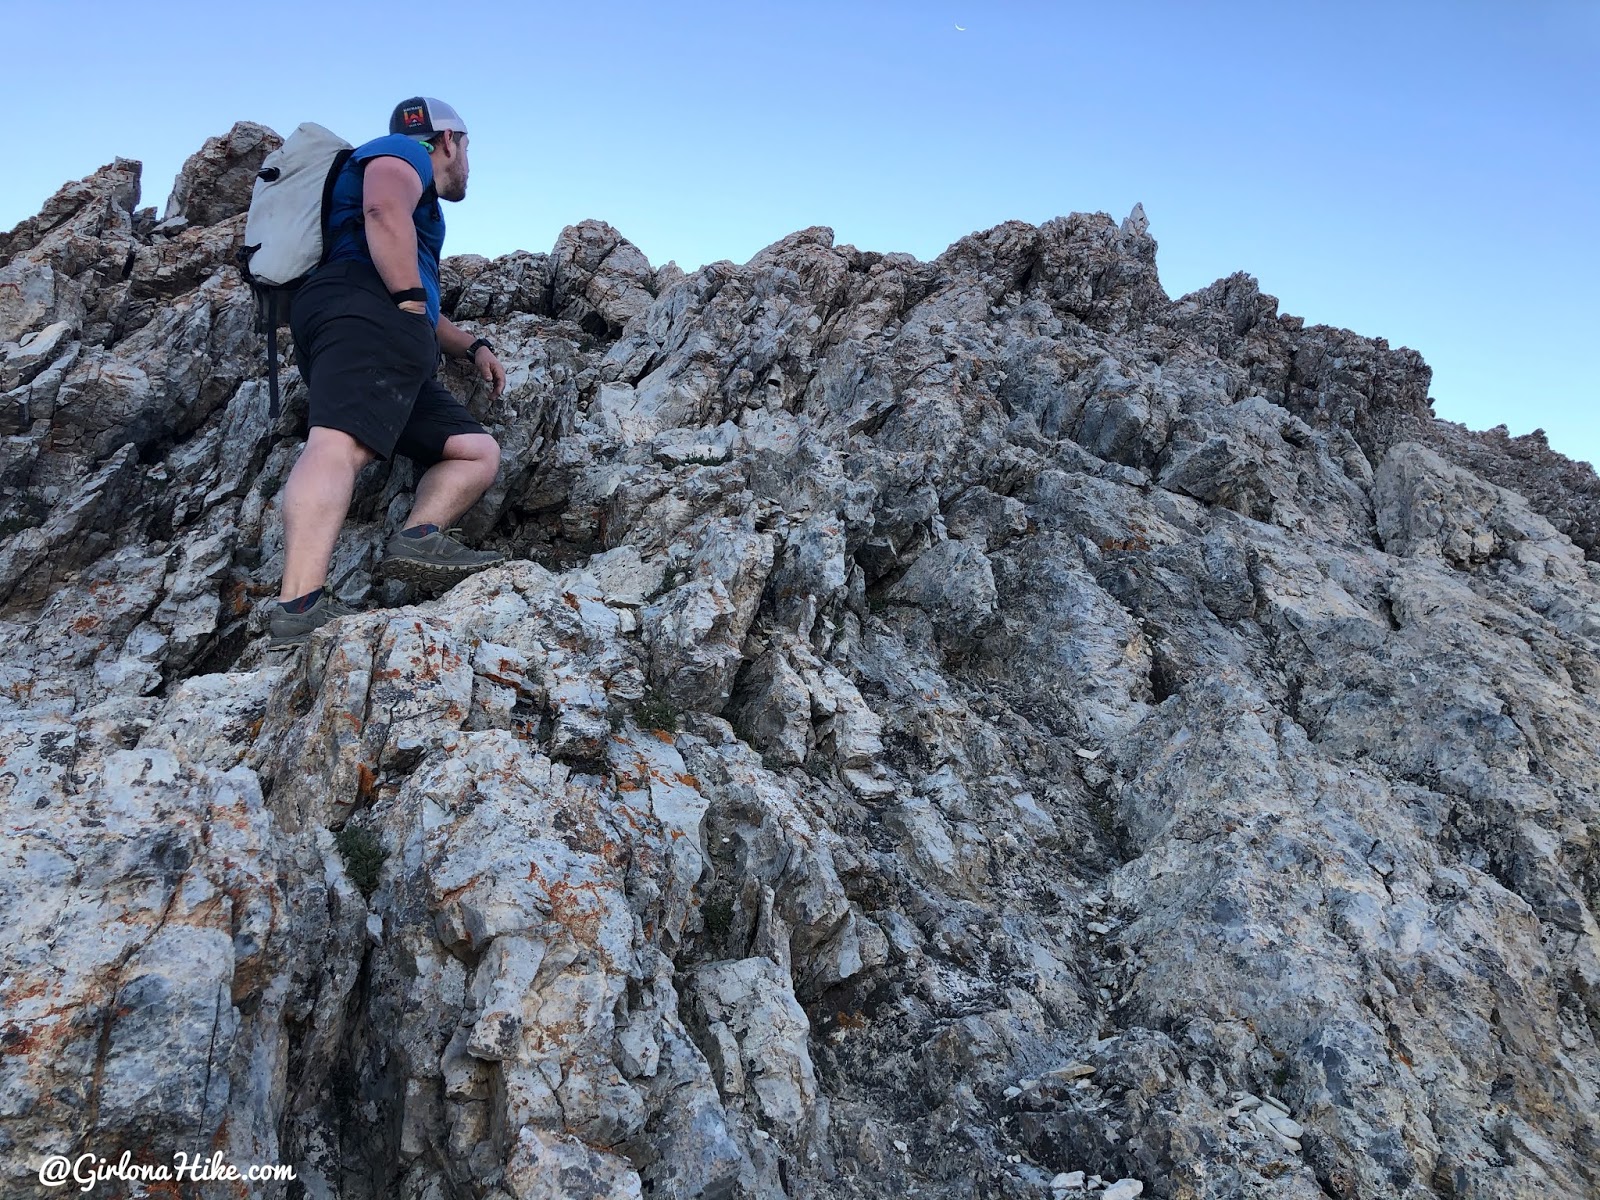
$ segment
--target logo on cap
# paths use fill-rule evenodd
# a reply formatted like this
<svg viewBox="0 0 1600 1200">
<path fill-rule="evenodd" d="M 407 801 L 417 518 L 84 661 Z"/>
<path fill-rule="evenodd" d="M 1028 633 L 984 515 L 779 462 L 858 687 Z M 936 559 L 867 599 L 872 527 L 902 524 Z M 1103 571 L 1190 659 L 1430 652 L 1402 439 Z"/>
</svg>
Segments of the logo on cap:
<svg viewBox="0 0 1600 1200">
<path fill-rule="evenodd" d="M 401 114 L 401 121 L 403 126 L 408 129 L 415 128 L 426 128 L 427 120 L 424 108 L 418 105 L 403 108 Z"/>
</svg>

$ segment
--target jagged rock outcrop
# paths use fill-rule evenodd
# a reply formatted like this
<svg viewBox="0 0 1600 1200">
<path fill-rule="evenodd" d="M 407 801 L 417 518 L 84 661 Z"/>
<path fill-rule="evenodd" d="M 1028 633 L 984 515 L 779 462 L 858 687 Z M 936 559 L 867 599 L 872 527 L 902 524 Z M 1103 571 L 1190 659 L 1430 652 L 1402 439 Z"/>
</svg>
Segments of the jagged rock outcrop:
<svg viewBox="0 0 1600 1200">
<path fill-rule="evenodd" d="M 248 292 L 230 269 L 251 164 L 276 135 L 242 124 L 188 161 L 162 221 L 138 207 L 139 165 L 122 159 L 63 191 L 0 242 L 0 634 L 0 803 L 10 838 L 0 871 L 0 1142 L 11 1195 L 50 1153 L 169 1163 L 177 1150 L 294 1167 L 297 1184 L 194 1184 L 182 1195 L 505 1200 L 539 1197 L 1054 1197 L 1103 1180 L 1117 1197 L 1578 1198 L 1598 1191 L 1600 583 L 1592 470 L 1432 419 L 1421 357 L 1346 331 L 1304 326 L 1241 274 L 1174 301 L 1162 290 L 1144 212 L 1007 223 L 960 240 L 933 262 L 836 245 L 827 228 L 799 230 L 743 264 L 658 269 L 601 221 L 565 229 L 551 253 L 448 261 L 445 307 L 500 346 L 510 385 L 497 401 L 453 367 L 452 381 L 504 445 L 502 476 L 465 524 L 513 560 L 433 599 L 373 578 L 413 480 L 405 460 L 364 472 L 330 581 L 362 609 L 289 655 L 266 655 L 262 633 L 282 559 L 279 493 L 304 433 L 305 389 L 287 367 L 284 414 L 270 424 Z"/>
<path fill-rule="evenodd" d="M 272 129 L 250 122 L 239 122 L 226 135 L 209 139 L 184 165 L 177 178 L 164 213 L 164 227 L 168 228 L 180 221 L 189 226 L 216 225 L 247 211 L 258 172 L 266 155 L 282 146 L 283 140 Z"/>
</svg>

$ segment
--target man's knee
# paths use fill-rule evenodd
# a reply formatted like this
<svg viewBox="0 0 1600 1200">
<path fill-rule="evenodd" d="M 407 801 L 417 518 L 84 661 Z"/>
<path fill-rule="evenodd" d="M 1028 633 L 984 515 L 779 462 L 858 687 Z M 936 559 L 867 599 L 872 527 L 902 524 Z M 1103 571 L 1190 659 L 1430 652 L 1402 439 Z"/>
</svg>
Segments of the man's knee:
<svg viewBox="0 0 1600 1200">
<path fill-rule="evenodd" d="M 474 463 L 487 479 L 491 482 L 498 470 L 500 459 L 500 447 L 492 435 L 482 434 L 456 434 L 449 437 L 444 444 L 444 458 Z"/>
<path fill-rule="evenodd" d="M 308 431 L 305 450 L 319 457 L 342 460 L 358 471 L 376 457 L 375 453 L 358 439 L 344 431 L 325 426 L 312 426 Z"/>
</svg>

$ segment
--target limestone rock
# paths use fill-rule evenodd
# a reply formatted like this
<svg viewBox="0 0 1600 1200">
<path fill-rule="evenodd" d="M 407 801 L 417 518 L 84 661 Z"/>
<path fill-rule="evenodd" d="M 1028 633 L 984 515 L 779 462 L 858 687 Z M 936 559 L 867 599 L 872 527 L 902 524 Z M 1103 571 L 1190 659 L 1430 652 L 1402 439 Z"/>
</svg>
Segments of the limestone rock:
<svg viewBox="0 0 1600 1200">
<path fill-rule="evenodd" d="M 809 1024 L 777 964 L 765 957 L 709 964 L 699 968 L 690 987 L 691 1002 L 711 1037 L 719 1035 L 731 1044 L 731 1067 L 739 1094 L 747 1092 L 763 1124 L 792 1140 L 801 1135 L 813 1117 L 817 1085 L 809 1050 Z"/>
<path fill-rule="evenodd" d="M 1450 465 L 1433 452 L 1416 443 L 1400 443 L 1391 448 L 1373 478 L 1379 537 L 1390 552 L 1406 556 L 1427 555 L 1464 569 L 1502 556 L 1525 562 L 1534 554 L 1545 573 L 1558 569 L 1567 578 L 1583 578 L 1582 554 L 1550 524 L 1534 512 L 1522 497 L 1489 484 L 1464 469 Z"/>
<path fill-rule="evenodd" d="M 248 209 L 257 173 L 266 155 L 280 147 L 284 141 L 273 130 L 252 122 L 240 121 L 224 135 L 208 139 L 201 149 L 186 161 L 175 181 L 163 217 L 168 223 L 179 217 L 190 226 L 211 226 L 243 213 Z"/>
<path fill-rule="evenodd" d="M 1170 300 L 1144 209 L 977 230 L 930 263 L 839 244 L 824 225 L 785 235 L 746 262 L 658 270 L 603 221 L 569 226 L 549 252 L 446 260 L 445 310 L 498 345 L 510 385 L 497 399 L 459 366 L 444 376 L 503 445 L 501 476 L 463 524 L 508 561 L 432 598 L 375 573 L 416 481 L 403 458 L 362 472 L 329 582 L 358 611 L 281 655 L 262 638 L 282 566 L 281 492 L 303 438 L 306 387 L 285 363 L 283 415 L 270 423 L 249 296 L 229 266 L 254 163 L 277 135 L 242 123 L 189 160 L 163 222 L 138 207 L 139 165 L 122 159 L 63 189 L 0 242 L 0 798 L 11 847 L 0 858 L 0 1135 L 6 1194 L 30 1188 L 29 1157 L 147 1146 L 158 1158 L 203 1142 L 235 1162 L 292 1164 L 307 1196 L 406 1198 L 1074 1195 L 1519 1200 L 1600 1192 L 1593 1113 L 1600 1084 L 1600 851 L 1600 593 L 1594 473 L 1527 439 L 1433 420 L 1427 367 L 1413 351 L 1288 316 L 1243 273 Z"/>
<path fill-rule="evenodd" d="M 958 650 L 970 649 L 998 624 L 998 597 L 990 562 L 977 546 L 947 540 L 936 544 L 920 555 L 889 593 L 891 598 L 910 603 L 930 613 L 942 642 Z"/>
<path fill-rule="evenodd" d="M 1428 443 L 1437 448 L 1446 459 L 1466 468 L 1488 482 L 1526 497 L 1531 507 L 1584 550 L 1590 561 L 1600 559 L 1600 477 L 1591 464 L 1573 461 L 1551 450 L 1543 430 L 1537 429 L 1518 437 L 1512 437 L 1504 424 L 1485 431 L 1472 431 L 1459 424 L 1437 419 L 1422 431 Z"/>
<path fill-rule="evenodd" d="M 575 321 L 595 335 L 613 336 L 634 319 L 641 316 L 653 300 L 653 272 L 643 254 L 605 222 L 586 221 L 563 230 L 551 255 L 554 315 Z"/>
</svg>

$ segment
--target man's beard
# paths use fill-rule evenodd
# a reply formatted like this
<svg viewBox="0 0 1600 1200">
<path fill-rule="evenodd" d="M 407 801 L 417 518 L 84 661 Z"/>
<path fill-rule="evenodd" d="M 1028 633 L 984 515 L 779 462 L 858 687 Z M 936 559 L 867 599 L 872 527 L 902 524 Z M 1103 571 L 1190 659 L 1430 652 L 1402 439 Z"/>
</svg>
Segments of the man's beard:
<svg viewBox="0 0 1600 1200">
<path fill-rule="evenodd" d="M 452 178 L 447 180 L 444 187 L 440 188 L 438 193 L 443 200 L 457 202 L 464 199 L 466 192 L 466 178 Z"/>
</svg>

